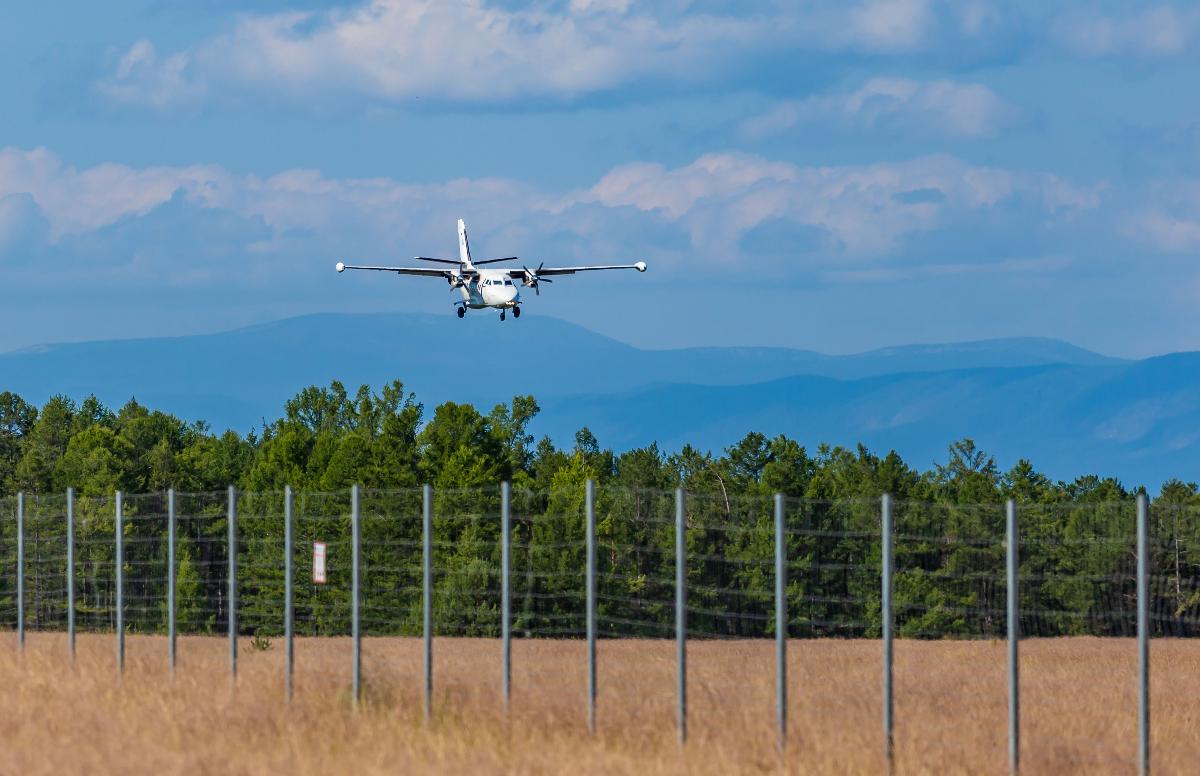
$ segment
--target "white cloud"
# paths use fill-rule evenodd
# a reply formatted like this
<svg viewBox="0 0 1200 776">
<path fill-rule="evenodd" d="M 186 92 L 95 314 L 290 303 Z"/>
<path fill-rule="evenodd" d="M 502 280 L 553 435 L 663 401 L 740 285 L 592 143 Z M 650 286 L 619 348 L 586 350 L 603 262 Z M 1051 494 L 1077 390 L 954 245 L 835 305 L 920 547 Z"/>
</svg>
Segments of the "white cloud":
<svg viewBox="0 0 1200 776">
<path fill-rule="evenodd" d="M 852 9 L 849 16 L 852 30 L 865 41 L 873 46 L 883 50 L 909 51 L 919 46 L 932 27 L 933 13 L 929 0 L 869 0 Z"/>
<path fill-rule="evenodd" d="M 614 169 L 589 190 L 575 195 L 559 206 L 592 202 L 609 207 L 634 207 L 685 224 L 694 245 L 712 256 L 738 261 L 737 240 L 760 225 L 778 219 L 816 228 L 831 238 L 828 254 L 856 260 L 882 260 L 895 253 L 905 238 L 951 225 L 963 213 L 986 210 L 1018 197 L 1030 198 L 1047 218 L 1069 219 L 1073 213 L 1098 207 L 1102 198 L 1099 190 L 1076 186 L 1050 174 L 1014 172 L 971 165 L 941 154 L 905 162 L 833 167 L 802 167 L 743 154 L 709 154 L 684 167 L 668 169 L 656 164 L 634 164 Z"/>
<path fill-rule="evenodd" d="M 1004 15 L 998 7 L 984 0 L 963 0 L 953 5 L 953 9 L 962 32 L 969 37 L 973 37 L 990 32 L 993 28 L 1002 27 L 1006 20 Z"/>
<path fill-rule="evenodd" d="M 1148 211 L 1130 217 L 1124 225 L 1126 233 L 1138 240 L 1152 245 L 1162 251 L 1170 253 L 1191 253 L 1200 251 L 1200 218 L 1185 218 L 1171 215 L 1161 211 Z"/>
<path fill-rule="evenodd" d="M 125 216 L 143 215 L 170 199 L 175 192 L 181 190 L 202 199 L 227 186 L 231 176 L 219 167 L 209 166 L 132 168 L 116 164 L 101 164 L 82 171 L 63 164 L 56 155 L 43 148 L 26 151 L 6 147 L 0 150 L 0 197 L 13 194 L 30 194 L 49 222 L 52 240 L 64 235 L 84 233 L 112 223 Z"/>
<path fill-rule="evenodd" d="M 497 179 L 454 180 L 443 184 L 408 184 L 386 179 L 327 179 L 314 170 L 287 170 L 271 177 L 239 176 L 217 165 L 133 168 L 125 165 L 106 163 L 82 170 L 63 163 L 55 154 L 43 148 L 26 151 L 7 147 L 0 150 L 0 198 L 13 194 L 30 194 L 49 222 L 52 239 L 94 231 L 128 217 L 144 216 L 179 194 L 196 207 L 231 211 L 244 216 L 260 217 L 277 230 L 334 228 L 349 211 L 368 215 L 380 225 L 405 223 L 405 213 L 425 212 L 432 206 L 454 204 L 465 207 L 490 200 L 528 202 L 530 189 L 520 183 Z"/>
<path fill-rule="evenodd" d="M 984 84 L 960 83 L 948 80 L 916 81 L 911 78 L 872 78 L 856 91 L 780 102 L 764 113 L 741 122 L 740 131 L 746 138 L 757 139 L 779 134 L 807 125 L 825 125 L 843 129 L 898 131 L 957 138 L 975 138 L 992 136 L 1014 116 L 1016 111 Z"/>
<path fill-rule="evenodd" d="M 998 22 L 992 5 L 981 0 L 865 0 L 852 4 L 826 0 L 799 5 L 782 1 L 723 11 L 704 11 L 685 1 L 653 4 L 619 0 L 575 0 L 565 3 L 535 2 L 519 9 L 482 0 L 374 0 L 325 12 L 293 12 L 239 16 L 228 33 L 202 41 L 182 51 L 160 57 L 151 41 L 137 41 L 94 88 L 113 103 L 158 108 L 252 95 L 303 104 L 313 100 L 355 98 L 397 103 L 416 97 L 447 102 L 496 103 L 526 99 L 566 100 L 619 88 L 661 85 L 706 85 L 784 52 L 914 53 L 965 39 L 983 39 Z"/>
<path fill-rule="evenodd" d="M 1200 180 L 1175 179 L 1153 182 L 1136 196 L 1138 207 L 1122 219 L 1120 229 L 1127 236 L 1141 243 L 1149 245 L 1164 253 L 1173 254 L 1200 253 Z"/>
<path fill-rule="evenodd" d="M 240 17 L 232 31 L 159 61 L 148 42 L 138 42 L 97 89 L 116 102 L 162 107 L 171 92 L 180 104 L 228 87 L 300 100 L 309 95 L 329 96 L 345 91 L 350 95 L 394 102 L 414 97 L 449 101 L 494 102 L 533 97 L 570 98 L 651 77 L 695 82 L 720 70 L 731 58 L 754 49 L 778 50 L 781 39 L 771 32 L 787 32 L 788 20 L 777 15 L 723 16 L 692 14 L 664 19 L 621 3 L 576 2 L 558 12 L 536 5 L 526 10 L 510 10 L 477 0 L 376 0 L 322 14 L 294 12 Z"/>
<path fill-rule="evenodd" d="M 204 86 L 188 76 L 190 57 L 185 54 L 176 54 L 160 60 L 154 44 L 145 38 L 137 42 L 119 58 L 111 76 L 98 84 L 98 90 L 113 101 L 121 103 L 136 102 L 152 108 L 163 108 L 180 103 L 197 101 L 204 93 Z"/>
<path fill-rule="evenodd" d="M 1137 11 L 1118 16 L 1097 14 L 1094 10 L 1068 12 L 1058 17 L 1052 27 L 1053 35 L 1068 49 L 1079 55 L 1093 57 L 1121 56 L 1125 55 L 1152 58 L 1178 55 L 1193 46 L 1200 37 L 1200 9 L 1188 8 L 1181 10 L 1170 4 L 1144 7 Z"/>
</svg>

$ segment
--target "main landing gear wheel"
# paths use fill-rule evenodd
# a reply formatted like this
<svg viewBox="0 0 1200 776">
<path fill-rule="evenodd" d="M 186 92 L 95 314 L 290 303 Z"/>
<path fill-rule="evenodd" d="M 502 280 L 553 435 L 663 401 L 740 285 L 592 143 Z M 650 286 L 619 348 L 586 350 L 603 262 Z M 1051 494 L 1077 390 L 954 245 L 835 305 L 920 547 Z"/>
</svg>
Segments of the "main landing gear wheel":
<svg viewBox="0 0 1200 776">
<path fill-rule="evenodd" d="M 501 321 L 504 321 L 505 319 L 505 312 L 503 311 L 501 311 L 499 316 Z"/>
<path fill-rule="evenodd" d="M 460 307 L 458 308 L 457 309 L 457 315 L 460 319 L 465 317 L 465 308 L 461 307 Z"/>
<path fill-rule="evenodd" d="M 514 318 L 519 318 L 521 313 L 521 311 L 519 307 L 514 307 L 513 310 L 513 314 Z"/>
</svg>

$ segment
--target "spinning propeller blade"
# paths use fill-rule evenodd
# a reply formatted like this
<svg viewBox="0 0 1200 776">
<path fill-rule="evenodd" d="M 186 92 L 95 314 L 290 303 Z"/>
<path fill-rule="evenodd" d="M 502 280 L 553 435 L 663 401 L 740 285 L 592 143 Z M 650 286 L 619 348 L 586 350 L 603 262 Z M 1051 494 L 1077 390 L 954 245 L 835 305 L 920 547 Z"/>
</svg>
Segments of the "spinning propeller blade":
<svg viewBox="0 0 1200 776">
<path fill-rule="evenodd" d="M 547 278 L 543 279 L 538 276 L 544 266 L 544 261 L 539 264 L 537 271 L 531 271 L 525 266 L 522 267 L 526 275 L 526 285 L 535 289 L 535 295 L 540 296 L 540 292 L 539 285 L 541 282 L 552 283 L 553 281 Z"/>
</svg>

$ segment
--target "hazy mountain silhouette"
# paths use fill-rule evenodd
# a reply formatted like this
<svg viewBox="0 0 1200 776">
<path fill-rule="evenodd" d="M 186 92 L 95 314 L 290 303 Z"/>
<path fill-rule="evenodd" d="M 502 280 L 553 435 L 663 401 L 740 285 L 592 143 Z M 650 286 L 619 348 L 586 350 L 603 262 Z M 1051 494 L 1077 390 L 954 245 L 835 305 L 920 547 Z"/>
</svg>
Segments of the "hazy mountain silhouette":
<svg viewBox="0 0 1200 776">
<path fill-rule="evenodd" d="M 230 426 L 243 432 L 281 414 L 283 402 L 304 386 L 339 379 L 350 388 L 399 378 L 430 408 L 446 400 L 474 402 L 484 410 L 519 393 L 533 393 L 545 408 L 534 429 L 568 445 L 576 429 L 587 424 L 604 444 L 623 449 L 656 441 L 668 451 L 686 443 L 719 450 L 751 430 L 790 434 L 811 448 L 821 442 L 867 445 L 881 451 L 894 448 L 918 467 L 943 458 L 948 442 L 969 435 L 1006 465 L 1023 456 L 1057 478 L 1096 472 L 1154 484 L 1170 476 L 1188 477 L 1200 467 L 1200 354 L 1180 353 L 1136 362 L 1110 358 L 1056 340 L 1033 338 L 894 347 L 841 357 L 781 348 L 725 347 L 642 350 L 560 320 L 532 315 L 501 324 L 492 318 L 393 313 L 309 315 L 210 335 L 47 345 L 0 355 L 0 386 L 39 404 L 56 392 L 79 398 L 92 392 L 113 407 L 131 398 L 189 419 L 205 419 L 218 431 Z"/>
</svg>

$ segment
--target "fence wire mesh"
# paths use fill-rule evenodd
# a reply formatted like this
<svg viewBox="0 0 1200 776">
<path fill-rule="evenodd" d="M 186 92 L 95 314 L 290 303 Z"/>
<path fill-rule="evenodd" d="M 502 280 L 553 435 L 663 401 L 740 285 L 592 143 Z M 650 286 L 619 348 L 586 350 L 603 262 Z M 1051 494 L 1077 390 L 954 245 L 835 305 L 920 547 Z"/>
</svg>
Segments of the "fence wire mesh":
<svg viewBox="0 0 1200 776">
<path fill-rule="evenodd" d="M 1019 511 L 1021 634 L 1028 636 L 1133 636 L 1136 624 L 1136 547 L 1134 503 L 1022 505 Z M 900 638 L 999 638 L 1005 635 L 1005 506 L 897 502 L 895 508 L 893 596 L 896 633 Z M 874 638 L 880 634 L 881 543 L 878 500 L 828 502 L 785 499 L 788 636 Z M 774 499 L 688 494 L 685 501 L 689 635 L 698 638 L 760 638 L 774 635 Z M 659 638 L 674 634 L 674 492 L 597 488 L 597 633 L 608 638 Z M 585 634 L 586 548 L 583 489 L 546 492 L 512 491 L 511 620 L 514 637 L 571 637 Z M 434 490 L 432 534 L 433 629 L 436 636 L 496 637 L 500 634 L 501 540 L 499 489 Z M 417 490 L 361 492 L 361 622 L 364 635 L 419 635 L 422 630 L 422 492 Z M 351 624 L 351 500 L 349 492 L 294 495 L 294 614 L 296 635 L 347 635 Z M 226 633 L 228 626 L 228 502 L 226 493 L 176 494 L 176 613 L 179 633 Z M 283 492 L 237 494 L 238 631 L 275 636 L 283 633 L 284 543 Z M 1165 504 L 1150 511 L 1150 607 L 1153 636 L 1194 636 L 1200 629 L 1200 508 Z M 166 493 L 123 496 L 125 622 L 130 632 L 163 633 L 167 626 L 168 509 Z M 66 497 L 55 494 L 24 496 L 25 618 L 29 629 L 58 631 L 66 627 L 67 586 Z M 110 631 L 115 625 L 115 505 L 112 497 L 74 498 L 74 589 L 77 629 Z M 16 626 L 17 498 L 0 498 L 0 625 Z M 313 581 L 313 543 L 326 546 L 327 580 Z"/>
</svg>

